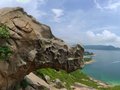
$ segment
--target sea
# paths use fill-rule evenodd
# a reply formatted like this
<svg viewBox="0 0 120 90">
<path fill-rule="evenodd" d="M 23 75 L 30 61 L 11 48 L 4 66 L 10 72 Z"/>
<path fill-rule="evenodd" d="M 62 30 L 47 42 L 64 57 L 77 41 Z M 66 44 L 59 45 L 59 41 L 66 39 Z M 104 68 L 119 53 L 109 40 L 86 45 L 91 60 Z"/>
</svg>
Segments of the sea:
<svg viewBox="0 0 120 90">
<path fill-rule="evenodd" d="M 93 56 L 93 60 L 96 61 L 90 64 L 86 65 L 85 66 L 82 71 L 88 75 L 89 76 L 95 79 L 102 81 L 111 85 L 120 85 L 120 51 L 110 50 L 91 50 L 89 49 L 85 51 L 93 52 L 95 55 L 96 56 Z"/>
</svg>

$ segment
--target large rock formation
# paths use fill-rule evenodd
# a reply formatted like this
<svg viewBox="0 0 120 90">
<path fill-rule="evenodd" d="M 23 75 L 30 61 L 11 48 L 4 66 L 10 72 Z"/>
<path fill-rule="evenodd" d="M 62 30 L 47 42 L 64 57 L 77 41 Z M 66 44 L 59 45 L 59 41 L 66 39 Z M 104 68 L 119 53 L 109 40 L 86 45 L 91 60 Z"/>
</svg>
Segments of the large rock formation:
<svg viewBox="0 0 120 90">
<path fill-rule="evenodd" d="M 72 47 L 67 46 L 63 41 L 55 37 L 51 32 L 50 27 L 41 23 L 40 23 L 33 18 L 32 16 L 28 15 L 27 14 L 22 8 L 16 7 L 18 8 L 6 8 L 0 9 L 0 23 L 6 25 L 9 29 L 10 34 L 10 38 L 6 40 L 4 40 L 4 43 L 8 43 L 7 44 L 11 49 L 13 52 L 9 59 L 2 61 L 0 61 L 0 90 L 13 90 L 14 86 L 21 81 L 24 77 L 26 75 L 33 71 L 37 70 L 39 68 L 47 68 L 47 67 L 56 69 L 57 70 L 62 69 L 68 71 L 66 72 L 70 72 L 80 68 L 83 66 L 82 57 L 83 59 L 83 53 L 84 49 L 79 45 Z M 2 40 L 1 38 L 0 41 Z M 0 45 L 2 44 L 1 42 Z"/>
</svg>

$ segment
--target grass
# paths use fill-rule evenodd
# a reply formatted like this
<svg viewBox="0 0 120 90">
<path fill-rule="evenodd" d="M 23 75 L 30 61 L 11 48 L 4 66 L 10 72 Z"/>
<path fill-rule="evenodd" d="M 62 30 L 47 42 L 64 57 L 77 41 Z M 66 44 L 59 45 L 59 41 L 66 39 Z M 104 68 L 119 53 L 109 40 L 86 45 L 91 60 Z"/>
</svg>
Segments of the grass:
<svg viewBox="0 0 120 90">
<path fill-rule="evenodd" d="M 68 73 L 62 70 L 58 71 L 57 71 L 53 69 L 48 68 L 46 69 L 41 69 L 37 70 L 37 73 L 40 77 L 41 75 L 41 74 L 50 76 L 51 80 L 55 80 L 57 78 L 61 80 L 62 82 L 66 82 L 66 83 L 65 87 L 69 90 L 70 90 L 70 86 L 72 86 L 75 82 L 79 82 L 86 85 L 91 87 L 96 88 L 98 87 L 97 83 L 89 79 L 89 77 L 82 72 L 79 71 L 81 70 L 78 70 L 68 74 Z"/>
<path fill-rule="evenodd" d="M 120 86 L 118 86 L 120 85 L 108 88 L 100 89 L 103 90 L 120 90 Z"/>
<path fill-rule="evenodd" d="M 79 70 L 77 70 L 73 72 L 68 74 L 68 73 L 62 70 L 58 71 L 57 71 L 53 69 L 48 68 L 46 69 L 41 69 L 37 70 L 37 72 L 38 76 L 45 75 L 43 76 L 47 75 L 50 76 L 51 80 L 55 80 L 57 78 L 61 80 L 62 82 L 66 82 L 66 83 L 65 87 L 69 90 L 71 90 L 70 86 L 74 85 L 75 82 L 78 82 L 86 85 L 90 87 L 94 88 L 98 90 L 120 90 L 120 86 L 116 86 L 107 88 L 98 87 L 100 86 L 95 82 L 91 80 L 90 79 L 88 76 Z"/>
</svg>

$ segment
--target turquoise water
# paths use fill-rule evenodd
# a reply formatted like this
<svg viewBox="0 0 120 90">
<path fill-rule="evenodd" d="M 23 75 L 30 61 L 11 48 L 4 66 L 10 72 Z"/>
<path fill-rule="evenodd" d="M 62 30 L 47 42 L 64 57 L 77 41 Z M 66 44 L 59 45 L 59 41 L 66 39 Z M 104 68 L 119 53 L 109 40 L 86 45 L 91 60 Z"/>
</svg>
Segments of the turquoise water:
<svg viewBox="0 0 120 90">
<path fill-rule="evenodd" d="M 92 58 L 96 61 L 91 64 L 85 66 L 83 70 L 83 72 L 84 72 L 90 76 L 98 80 L 100 80 L 107 83 L 114 85 L 120 85 L 120 51 L 113 51 L 109 50 L 111 51 L 106 50 L 108 51 L 102 50 L 88 50 L 86 51 L 94 52 L 96 55 Z"/>
</svg>

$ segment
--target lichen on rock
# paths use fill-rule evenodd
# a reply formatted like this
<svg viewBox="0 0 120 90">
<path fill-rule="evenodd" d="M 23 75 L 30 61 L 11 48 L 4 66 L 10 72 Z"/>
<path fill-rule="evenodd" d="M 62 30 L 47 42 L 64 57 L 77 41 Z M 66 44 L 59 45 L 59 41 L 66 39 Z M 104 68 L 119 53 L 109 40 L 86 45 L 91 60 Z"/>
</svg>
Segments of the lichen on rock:
<svg viewBox="0 0 120 90">
<path fill-rule="evenodd" d="M 8 27 L 10 29 L 8 29 L 10 34 L 9 38 L 6 40 L 5 41 L 10 48 L 13 52 L 13 53 L 9 58 L 7 61 L 1 62 L 0 63 L 0 90 L 13 90 L 14 86 L 21 81 L 22 81 L 25 76 L 31 72 L 41 68 L 53 68 L 57 70 L 58 70 L 62 69 L 68 71 L 66 72 L 71 72 L 82 67 L 83 65 L 83 61 L 82 61 L 84 49 L 79 45 L 78 45 L 74 47 L 70 47 L 67 45 L 66 45 L 64 41 L 57 38 L 52 34 L 50 27 L 41 23 L 40 23 L 33 18 L 33 17 L 29 15 L 21 8 L 17 7 L 18 8 L 6 8 L 0 9 L 0 23 Z M 2 39 L 0 37 L 0 42 L 1 42 L 2 42 Z M 0 43 L 0 45 L 3 44 L 1 43 Z"/>
</svg>

